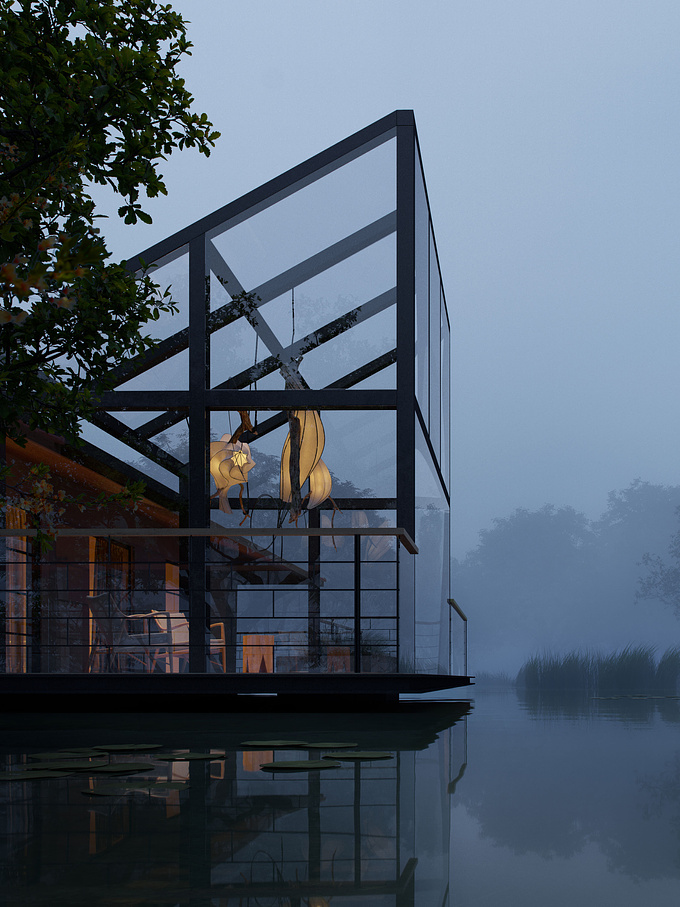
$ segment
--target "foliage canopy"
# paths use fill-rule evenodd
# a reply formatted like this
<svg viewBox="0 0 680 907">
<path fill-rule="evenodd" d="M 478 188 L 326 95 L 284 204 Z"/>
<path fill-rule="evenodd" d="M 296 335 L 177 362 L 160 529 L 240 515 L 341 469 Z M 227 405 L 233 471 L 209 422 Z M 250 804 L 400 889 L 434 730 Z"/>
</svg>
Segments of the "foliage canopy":
<svg viewBox="0 0 680 907">
<path fill-rule="evenodd" d="M 3 75 L 0 93 L 0 315 L 0 431 L 20 441 L 28 428 L 41 428 L 75 441 L 79 433 L 79 419 L 90 411 L 97 393 L 106 386 L 105 373 L 123 359 L 137 354 L 153 343 L 143 332 L 143 324 L 174 308 L 168 293 L 162 294 L 148 276 L 136 281 L 122 263 L 114 263 L 97 226 L 89 185 L 107 184 L 122 197 L 119 213 L 127 223 L 152 221 L 139 199 L 142 190 L 148 198 L 167 193 L 158 165 L 174 148 L 195 147 L 207 156 L 217 137 L 206 115 L 191 112 L 193 100 L 176 68 L 190 48 L 184 19 L 167 5 L 143 0 L 0 0 L 0 53 Z"/>
</svg>

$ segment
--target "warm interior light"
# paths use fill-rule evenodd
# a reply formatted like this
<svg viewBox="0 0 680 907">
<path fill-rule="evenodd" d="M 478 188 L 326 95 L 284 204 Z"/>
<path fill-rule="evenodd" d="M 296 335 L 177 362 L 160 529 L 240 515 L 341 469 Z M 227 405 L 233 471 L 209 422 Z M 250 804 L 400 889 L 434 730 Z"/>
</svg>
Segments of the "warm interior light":
<svg viewBox="0 0 680 907">
<path fill-rule="evenodd" d="M 325 433 L 319 412 L 312 410 L 295 411 L 294 416 L 299 419 L 300 426 L 299 474 L 300 488 L 309 479 L 310 486 L 306 506 L 309 509 L 316 507 L 329 497 L 332 489 L 332 482 L 329 470 L 321 458 L 325 444 Z M 280 497 L 284 502 L 291 503 L 293 499 L 293 492 L 291 478 L 291 437 L 289 432 L 284 443 L 281 459 L 280 482 Z"/>
<path fill-rule="evenodd" d="M 330 473 L 326 465 L 323 460 L 319 459 L 309 476 L 309 496 L 306 507 L 309 509 L 316 507 L 329 497 L 332 489 L 332 481 Z"/>
<path fill-rule="evenodd" d="M 228 498 L 229 488 L 237 484 L 241 486 L 248 480 L 247 475 L 255 464 L 250 452 L 249 444 L 238 441 L 232 442 L 230 434 L 224 434 L 219 442 L 210 442 L 210 472 L 216 484 L 219 506 L 222 511 L 228 513 L 232 512 Z"/>
</svg>

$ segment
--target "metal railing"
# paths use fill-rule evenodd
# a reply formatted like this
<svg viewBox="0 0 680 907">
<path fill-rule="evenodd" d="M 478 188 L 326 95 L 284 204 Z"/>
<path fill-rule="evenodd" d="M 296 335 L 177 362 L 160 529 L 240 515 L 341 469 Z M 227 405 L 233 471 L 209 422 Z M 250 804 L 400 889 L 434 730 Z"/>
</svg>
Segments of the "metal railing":
<svg viewBox="0 0 680 907">
<path fill-rule="evenodd" d="M 451 608 L 456 612 L 463 622 L 464 642 L 464 675 L 468 677 L 468 639 L 467 624 L 468 618 L 457 603 L 454 598 L 448 598 L 447 601 Z"/>
</svg>

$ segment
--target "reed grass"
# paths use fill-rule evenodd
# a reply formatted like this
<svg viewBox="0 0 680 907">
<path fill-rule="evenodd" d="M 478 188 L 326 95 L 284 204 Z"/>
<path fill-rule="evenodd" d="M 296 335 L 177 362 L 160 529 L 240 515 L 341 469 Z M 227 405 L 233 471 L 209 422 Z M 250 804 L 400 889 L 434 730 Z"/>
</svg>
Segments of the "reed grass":
<svg viewBox="0 0 680 907">
<path fill-rule="evenodd" d="M 567 690 L 584 692 L 593 695 L 626 692 L 675 692 L 680 678 L 680 646 L 670 647 L 656 663 L 654 646 L 629 646 L 609 654 L 580 650 L 561 655 L 548 653 L 531 657 L 523 665 L 517 675 L 516 686 L 529 690 Z"/>
</svg>

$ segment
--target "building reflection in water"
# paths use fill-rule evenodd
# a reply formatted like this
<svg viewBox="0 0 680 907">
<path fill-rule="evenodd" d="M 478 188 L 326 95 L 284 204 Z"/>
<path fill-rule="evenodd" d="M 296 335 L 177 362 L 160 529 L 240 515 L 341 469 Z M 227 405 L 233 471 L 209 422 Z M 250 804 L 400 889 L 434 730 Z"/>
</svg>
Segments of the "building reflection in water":
<svg viewBox="0 0 680 907">
<path fill-rule="evenodd" d="M 4 719 L 6 766 L 15 771 L 37 751 L 131 742 L 160 744 L 162 749 L 110 755 L 110 761 L 148 761 L 154 767 L 131 777 L 138 789 L 101 796 L 83 793 L 114 784 L 111 778 L 85 772 L 58 779 L 2 783 L 5 832 L 4 887 L 10 904 L 54 904 L 205 905 L 211 907 L 342 907 L 349 904 L 381 907 L 446 904 L 449 885 L 450 794 L 462 777 L 466 760 L 466 714 L 470 704 L 462 703 L 402 703 L 397 713 L 341 715 L 268 715 L 82 716 L 53 717 L 50 728 L 27 730 Z M 359 749 L 388 751 L 393 758 L 377 761 L 342 762 L 339 768 L 289 774 L 260 771 L 261 763 L 287 759 L 318 759 L 324 751 L 304 746 L 289 749 L 244 745 L 244 741 L 269 739 L 356 743 Z M 167 762 L 159 755 L 181 749 L 213 754 L 212 761 Z M 159 782 L 176 782 L 170 790 Z"/>
</svg>

